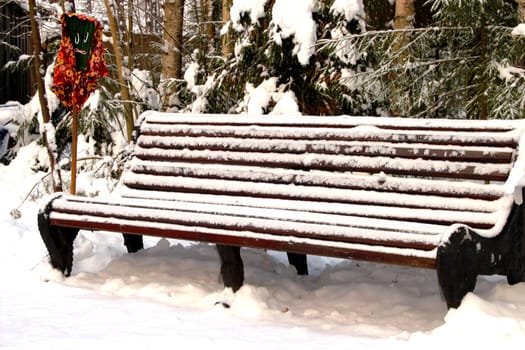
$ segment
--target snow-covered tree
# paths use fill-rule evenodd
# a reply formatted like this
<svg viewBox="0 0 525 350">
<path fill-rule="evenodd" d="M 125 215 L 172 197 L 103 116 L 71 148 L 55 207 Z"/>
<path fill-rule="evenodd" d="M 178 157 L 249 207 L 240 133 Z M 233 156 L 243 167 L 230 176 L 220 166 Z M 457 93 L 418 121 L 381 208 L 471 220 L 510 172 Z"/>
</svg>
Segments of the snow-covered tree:
<svg viewBox="0 0 525 350">
<path fill-rule="evenodd" d="M 447 64 L 446 80 L 440 85 L 448 90 L 448 101 L 454 101 L 449 105 L 469 118 L 523 118 L 525 114 L 523 106 L 519 103 L 523 88 L 523 76 L 512 68 L 513 62 L 523 61 L 525 45 L 524 39 L 511 35 L 512 29 L 517 25 L 516 4 L 511 1 L 499 0 L 488 1 L 478 0 L 464 0 L 459 2 L 443 0 L 434 0 L 434 7 L 438 26 L 442 28 L 441 48 L 437 51 L 440 59 L 452 59 L 454 64 Z M 441 88 L 442 96 L 447 96 Z"/>
<path fill-rule="evenodd" d="M 336 77 L 341 75 L 340 63 L 354 68 L 357 63 L 353 51 L 338 55 L 317 48 L 317 40 L 361 31 L 364 27 L 364 13 L 361 1 L 305 1 L 299 3 L 279 0 L 273 1 L 247 1 L 237 0 L 232 2 L 230 22 L 225 23 L 224 29 L 233 28 L 235 36 L 234 58 L 212 68 L 200 66 L 201 72 L 210 72 L 200 77 L 200 88 L 196 89 L 194 84 L 190 84 L 195 94 L 188 109 L 195 110 L 196 103 L 200 106 L 198 110 L 211 112 L 258 113 L 271 113 L 338 114 L 350 111 L 349 105 L 356 106 L 345 92 L 350 92 Z M 283 105 L 295 105 L 292 111 L 281 111 Z M 204 94 L 206 103 L 202 104 Z"/>
<path fill-rule="evenodd" d="M 523 88 L 522 76 L 515 62 L 523 62 L 523 38 L 510 35 L 516 24 L 516 4 L 511 1 L 499 0 L 490 1 L 472 0 L 455 1 L 434 0 L 431 7 L 416 7 L 415 17 L 418 18 L 417 10 L 434 13 L 432 25 L 420 28 L 389 30 L 370 30 L 361 34 L 345 36 L 334 44 L 340 47 L 354 48 L 362 58 L 367 58 L 368 68 L 347 77 L 349 85 L 358 85 L 362 94 L 366 95 L 379 106 L 379 112 L 395 110 L 397 115 L 430 117 L 487 118 L 523 118 L 522 94 L 518 91 Z M 399 34 L 409 38 L 400 47 Z"/>
</svg>

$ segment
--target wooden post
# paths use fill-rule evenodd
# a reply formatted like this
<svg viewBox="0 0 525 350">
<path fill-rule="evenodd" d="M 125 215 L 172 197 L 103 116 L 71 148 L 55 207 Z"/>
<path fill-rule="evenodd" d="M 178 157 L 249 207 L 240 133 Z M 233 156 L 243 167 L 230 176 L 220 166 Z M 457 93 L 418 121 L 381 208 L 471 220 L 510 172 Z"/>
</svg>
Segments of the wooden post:
<svg viewBox="0 0 525 350">
<path fill-rule="evenodd" d="M 74 195 L 76 194 L 76 185 L 77 163 L 77 155 L 78 121 L 78 112 L 75 104 L 73 104 L 72 119 L 72 137 L 71 160 L 71 180 L 70 193 Z"/>
</svg>

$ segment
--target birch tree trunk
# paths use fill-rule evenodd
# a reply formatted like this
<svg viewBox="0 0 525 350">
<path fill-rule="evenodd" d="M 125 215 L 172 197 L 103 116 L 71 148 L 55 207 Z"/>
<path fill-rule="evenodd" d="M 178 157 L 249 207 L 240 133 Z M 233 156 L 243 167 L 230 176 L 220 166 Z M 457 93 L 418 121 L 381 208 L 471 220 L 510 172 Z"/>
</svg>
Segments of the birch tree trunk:
<svg viewBox="0 0 525 350">
<path fill-rule="evenodd" d="M 50 168 L 52 176 L 52 184 L 54 193 L 62 191 L 62 182 L 59 170 L 56 167 L 56 143 L 51 129 L 50 114 L 48 107 L 43 77 L 45 73 L 45 69 L 42 65 L 41 52 L 41 43 L 40 30 L 36 18 L 36 7 L 35 0 L 28 0 L 30 21 L 32 32 L 32 36 L 34 59 L 34 72 L 37 85 L 38 96 L 44 125 L 43 130 L 43 139 L 46 146 L 50 162 Z"/>
<path fill-rule="evenodd" d="M 174 96 L 175 92 L 172 86 L 166 82 L 170 79 L 182 79 L 182 64 L 184 9 L 184 0 L 166 0 L 164 6 L 165 12 L 164 33 L 163 37 L 164 49 L 164 53 L 162 59 L 162 66 L 160 87 L 162 98 L 162 110 L 167 111 L 171 110 L 175 107 Z"/>
<path fill-rule="evenodd" d="M 109 0 L 104 0 L 112 36 L 112 45 L 115 56 L 115 58 L 117 69 L 117 74 L 121 92 L 121 95 L 123 102 L 126 124 L 126 133 L 128 142 L 131 142 L 134 125 L 134 121 L 133 112 L 128 85 L 123 72 L 124 67 L 123 63 L 122 54 L 120 50 L 120 41 L 118 27 Z"/>
</svg>

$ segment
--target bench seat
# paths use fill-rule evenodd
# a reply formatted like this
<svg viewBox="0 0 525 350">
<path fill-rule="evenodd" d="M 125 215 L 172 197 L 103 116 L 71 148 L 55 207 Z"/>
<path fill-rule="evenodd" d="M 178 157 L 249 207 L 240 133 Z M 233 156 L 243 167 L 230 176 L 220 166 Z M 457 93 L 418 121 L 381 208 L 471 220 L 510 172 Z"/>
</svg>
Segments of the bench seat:
<svg viewBox="0 0 525 350">
<path fill-rule="evenodd" d="M 222 246 L 249 247 L 405 265 L 436 269 L 448 307 L 457 307 L 465 293 L 473 290 L 477 274 L 504 274 L 513 283 L 525 280 L 525 237 L 519 184 L 523 175 L 520 147 L 524 123 L 509 121 L 430 120 L 363 117 L 290 117 L 203 115 L 189 115 L 145 112 L 135 132 L 135 139 L 118 188 L 110 198 L 91 198 L 61 194 L 53 197 L 39 215 L 39 228 L 50 254 L 52 264 L 67 274 L 72 270 L 72 242 L 79 229 L 111 231 L 131 235 L 149 235 L 214 243 Z"/>
</svg>

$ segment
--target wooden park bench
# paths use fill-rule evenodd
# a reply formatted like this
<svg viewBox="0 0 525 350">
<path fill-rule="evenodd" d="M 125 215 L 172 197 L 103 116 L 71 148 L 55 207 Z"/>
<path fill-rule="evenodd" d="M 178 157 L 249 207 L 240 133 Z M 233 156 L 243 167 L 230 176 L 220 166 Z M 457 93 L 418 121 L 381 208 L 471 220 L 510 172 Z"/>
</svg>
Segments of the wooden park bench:
<svg viewBox="0 0 525 350">
<path fill-rule="evenodd" d="M 362 260 L 436 269 L 439 283 L 448 307 L 457 307 L 466 293 L 475 289 L 477 275 L 502 274 L 513 284 L 525 280 L 525 215 L 521 204 L 524 155 L 520 148 L 524 123 L 519 121 L 432 120 L 370 117 L 245 116 L 170 114 L 146 111 L 135 131 L 135 139 L 117 191 L 110 198 L 91 198 L 61 194 L 54 196 L 39 214 L 39 229 L 49 252 L 52 265 L 69 276 L 72 266 L 72 243 L 79 230 L 100 230 L 124 233 L 124 239 L 130 253 L 142 248 L 142 235 L 147 235 L 215 243 L 222 261 L 221 270 L 225 286 L 237 289 L 243 284 L 243 269 L 239 246 L 290 252 L 290 261 L 302 273 L 307 273 L 306 254 Z"/>
</svg>

